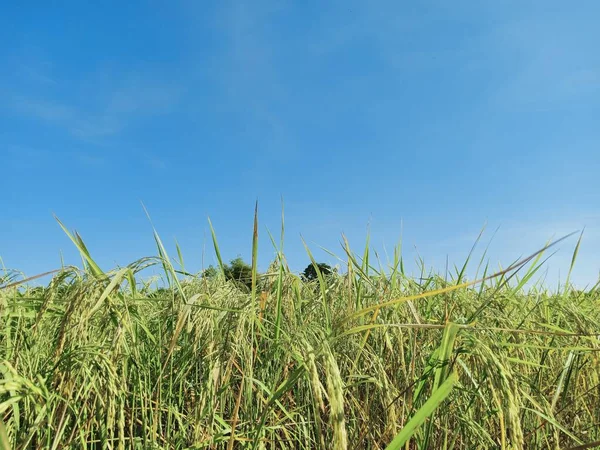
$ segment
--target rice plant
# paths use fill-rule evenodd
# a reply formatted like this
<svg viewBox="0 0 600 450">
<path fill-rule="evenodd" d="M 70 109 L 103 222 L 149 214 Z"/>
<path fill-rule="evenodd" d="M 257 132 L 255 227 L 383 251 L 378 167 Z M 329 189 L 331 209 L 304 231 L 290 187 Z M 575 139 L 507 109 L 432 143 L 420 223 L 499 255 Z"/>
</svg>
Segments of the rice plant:
<svg viewBox="0 0 600 450">
<path fill-rule="evenodd" d="M 368 244 L 360 257 L 344 242 L 346 270 L 324 276 L 307 246 L 318 279 L 309 282 L 289 270 L 283 251 L 283 234 L 278 246 L 271 235 L 278 257 L 267 274 L 257 272 L 258 220 L 254 221 L 251 290 L 224 277 L 221 269 L 212 276 L 192 275 L 178 269 L 155 231 L 158 254 L 106 272 L 97 265 L 80 236 L 63 228 L 83 256 L 84 268 L 63 267 L 43 288 L 13 272 L 5 272 L 0 279 L 0 448 L 97 449 L 527 449 L 584 449 L 600 445 L 600 295 L 595 287 L 582 292 L 568 286 L 555 293 L 535 283 L 525 288 L 540 267 L 549 247 L 495 275 L 484 268 L 481 281 L 464 282 L 464 268 L 451 277 L 432 274 L 414 278 L 406 274 L 399 247 L 389 266 L 374 267 Z M 163 285 L 159 288 L 144 278 L 143 271 L 152 266 L 163 270 Z M 210 225 L 219 266 L 223 266 L 215 231 Z"/>
</svg>

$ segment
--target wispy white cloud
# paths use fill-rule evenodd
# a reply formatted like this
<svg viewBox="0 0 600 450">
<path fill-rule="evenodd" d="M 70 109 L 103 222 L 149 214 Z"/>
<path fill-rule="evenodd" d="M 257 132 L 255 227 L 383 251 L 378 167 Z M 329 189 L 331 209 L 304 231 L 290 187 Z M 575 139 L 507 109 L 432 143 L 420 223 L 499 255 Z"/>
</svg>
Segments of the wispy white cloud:
<svg viewBox="0 0 600 450">
<path fill-rule="evenodd" d="M 15 97 L 13 100 L 13 106 L 16 112 L 22 115 L 56 125 L 66 129 L 72 136 L 86 140 L 109 136 L 116 134 L 124 128 L 125 124 L 124 118 L 109 114 L 97 115 L 91 112 L 86 112 L 72 105 L 62 103 L 27 97 Z"/>
<path fill-rule="evenodd" d="M 88 141 L 116 135 L 125 130 L 130 123 L 143 118 L 172 112 L 180 100 L 184 89 L 176 82 L 158 80 L 148 76 L 104 76 L 109 80 L 99 83 L 72 85 L 67 90 L 62 82 L 48 77 L 42 72 L 31 69 L 32 76 L 18 89 L 11 89 L 13 93 L 11 106 L 15 113 L 64 128 L 74 137 Z M 33 93 L 24 94 L 25 88 Z"/>
<path fill-rule="evenodd" d="M 123 118 L 108 114 L 96 116 L 89 116 L 82 119 L 73 119 L 67 124 L 72 135 L 85 140 L 95 139 L 115 135 L 122 131 L 126 126 L 126 120 Z"/>
<path fill-rule="evenodd" d="M 270 25 L 276 21 L 278 16 L 288 10 L 290 3 L 270 0 L 259 2 L 244 0 L 223 2 L 215 13 L 215 25 L 222 30 L 225 44 L 223 52 L 215 58 L 212 75 L 215 83 L 223 92 L 222 100 L 218 107 L 228 112 L 242 113 L 247 123 L 242 132 L 248 133 L 250 139 L 255 139 L 260 142 L 261 152 L 278 161 L 293 157 L 295 146 L 289 127 L 279 113 L 288 103 L 289 86 L 283 76 L 281 64 L 277 57 L 278 43 L 269 33 Z"/>
<path fill-rule="evenodd" d="M 183 87 L 170 83 L 165 83 L 155 82 L 139 77 L 133 77 L 111 92 L 106 109 L 107 112 L 114 115 L 125 115 L 136 114 L 143 115 L 164 114 L 170 112 L 180 99 L 183 92 Z"/>
<path fill-rule="evenodd" d="M 74 109 L 66 105 L 39 99 L 18 96 L 13 99 L 13 105 L 17 112 L 42 120 L 52 122 L 62 122 L 71 120 L 75 115 Z"/>
<path fill-rule="evenodd" d="M 19 170 L 23 169 L 28 170 L 34 167 L 45 166 L 52 160 L 53 156 L 52 152 L 50 150 L 42 148 L 34 148 L 29 146 L 9 144 L 7 145 L 0 145 L 0 151 L 4 156 L 4 163 L 14 169 Z"/>
<path fill-rule="evenodd" d="M 540 3 L 536 6 L 525 6 L 519 2 L 447 2 L 436 0 L 428 0 L 410 9 L 395 2 L 363 2 L 350 0 L 342 2 L 330 2 L 320 15 L 321 25 L 307 39 L 313 54 L 325 57 L 358 46 L 368 46 L 389 68 L 407 73 L 438 70 L 451 73 L 478 72 L 489 79 L 492 102 L 507 109 L 554 109 L 571 107 L 576 102 L 589 102 L 589 96 L 600 97 L 600 54 L 595 43 L 600 38 L 594 14 L 586 13 L 591 9 L 583 6 L 576 8 L 567 3 L 551 2 L 551 6 Z M 451 39 L 445 40 L 443 30 L 450 26 L 454 34 Z M 459 27 L 464 28 L 465 35 L 471 39 L 457 39 Z"/>
<path fill-rule="evenodd" d="M 49 64 L 40 63 L 38 68 L 37 66 L 24 64 L 19 66 L 17 70 L 18 74 L 28 80 L 32 82 L 37 84 L 49 86 L 53 86 L 57 84 L 56 80 L 50 75 L 47 67 Z"/>
<path fill-rule="evenodd" d="M 543 109 L 569 108 L 577 101 L 589 102 L 591 96 L 600 99 L 600 55 L 597 50 L 595 43 L 599 35 L 594 18 L 585 16 L 585 8 L 575 10 L 571 5 L 563 4 L 570 9 L 568 14 L 562 14 L 559 8 L 554 11 L 520 16 L 492 30 L 486 43 L 496 56 L 510 62 L 511 72 L 505 74 L 505 81 L 494 97 L 495 101 L 501 105 L 524 108 Z"/>
</svg>

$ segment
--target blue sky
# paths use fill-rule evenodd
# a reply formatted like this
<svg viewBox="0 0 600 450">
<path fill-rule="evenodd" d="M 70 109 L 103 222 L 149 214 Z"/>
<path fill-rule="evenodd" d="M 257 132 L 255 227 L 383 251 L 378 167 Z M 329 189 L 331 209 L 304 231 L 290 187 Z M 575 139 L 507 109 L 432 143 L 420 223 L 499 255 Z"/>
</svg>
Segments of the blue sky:
<svg viewBox="0 0 600 450">
<path fill-rule="evenodd" d="M 443 270 L 446 259 L 461 263 L 482 226 L 487 222 L 484 244 L 500 226 L 490 249 L 490 263 L 504 265 L 543 246 L 547 239 L 587 227 L 574 280 L 581 285 L 596 282 L 600 268 L 599 145 L 600 139 L 600 30 L 597 26 L 600 4 L 596 1 L 423 1 L 410 3 L 387 1 L 239 1 L 224 2 L 70 2 L 5 5 L 0 38 L 0 138 L 2 205 L 0 216 L 0 255 L 5 266 L 33 274 L 60 266 L 60 251 L 68 262 L 77 263 L 77 254 L 52 217 L 54 213 L 70 228 L 77 228 L 103 269 L 155 253 L 151 229 L 140 203 L 144 202 L 165 242 L 180 241 L 189 270 L 200 268 L 205 243 L 204 265 L 214 263 L 206 217 L 211 216 L 226 260 L 239 254 L 249 260 L 254 202 L 259 199 L 262 268 L 274 257 L 265 229 L 278 233 L 282 195 L 286 206 L 286 252 L 292 268 L 300 271 L 308 262 L 300 237 L 301 232 L 320 260 L 337 262 L 318 249 L 319 245 L 341 254 L 339 242 L 342 231 L 360 252 L 369 226 L 373 249 L 390 252 L 402 229 L 405 255 L 410 261 L 420 254 L 427 264 Z M 554 284 L 566 272 L 576 239 L 570 239 L 548 264 L 548 280 Z"/>
</svg>

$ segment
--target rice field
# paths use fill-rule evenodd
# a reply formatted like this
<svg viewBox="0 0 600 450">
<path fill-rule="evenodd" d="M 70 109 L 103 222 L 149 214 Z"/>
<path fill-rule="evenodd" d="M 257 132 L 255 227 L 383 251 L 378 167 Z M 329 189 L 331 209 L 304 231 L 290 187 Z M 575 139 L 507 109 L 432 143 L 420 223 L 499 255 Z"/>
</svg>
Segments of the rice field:
<svg viewBox="0 0 600 450">
<path fill-rule="evenodd" d="M 64 267 L 41 285 L 36 280 L 24 280 L 15 272 L 0 272 L 0 449 L 584 449 L 600 446 L 600 294 L 597 288 L 577 291 L 567 281 L 560 291 L 550 291 L 534 281 L 548 253 L 548 248 L 493 274 L 484 261 L 467 261 L 454 272 L 437 274 L 424 270 L 417 278 L 406 274 L 399 245 L 389 263 L 382 264 L 369 250 L 353 253 L 347 243 L 341 271 L 309 282 L 289 270 L 281 242 L 269 236 L 279 255 L 264 274 L 257 267 L 258 226 L 256 217 L 253 238 L 252 274 L 249 287 L 223 277 L 224 266 L 214 230 L 213 239 L 218 265 L 214 275 L 187 274 L 179 248 L 176 257 L 169 255 L 156 233 L 157 255 L 108 271 L 99 268 L 79 235 L 65 231 L 82 254 L 84 267 Z M 465 281 L 466 263 L 479 267 L 479 281 Z M 150 266 L 162 270 L 161 283 L 142 275 Z M 307 258 L 316 263 L 307 247 Z"/>
</svg>

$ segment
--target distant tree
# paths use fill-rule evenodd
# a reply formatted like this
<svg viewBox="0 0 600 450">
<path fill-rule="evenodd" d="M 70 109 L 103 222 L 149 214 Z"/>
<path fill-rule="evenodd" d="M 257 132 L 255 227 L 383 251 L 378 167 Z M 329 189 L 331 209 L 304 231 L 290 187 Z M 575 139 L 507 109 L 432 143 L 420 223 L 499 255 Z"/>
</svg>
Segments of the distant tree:
<svg viewBox="0 0 600 450">
<path fill-rule="evenodd" d="M 218 273 L 217 269 L 214 266 L 210 265 L 210 266 L 202 271 L 202 278 L 214 278 Z"/>
<path fill-rule="evenodd" d="M 314 266 L 311 262 L 305 269 L 301 275 L 304 280 L 308 281 L 312 281 L 318 279 L 317 272 Z M 325 263 L 317 263 L 319 270 L 323 276 L 327 276 L 333 273 L 333 269 L 329 265 Z"/>
<path fill-rule="evenodd" d="M 232 280 L 251 289 L 252 285 L 252 269 L 251 265 L 247 264 L 241 257 L 238 257 L 232 260 L 231 260 L 229 265 L 224 265 L 224 270 L 225 276 L 227 280 Z"/>
<path fill-rule="evenodd" d="M 223 271 L 226 280 L 236 282 L 239 286 L 243 285 L 251 289 L 252 283 L 252 267 L 244 261 L 240 256 L 231 260 L 229 264 L 224 264 Z M 203 278 L 214 278 L 219 274 L 220 270 L 212 265 L 202 271 L 201 276 Z"/>
</svg>

